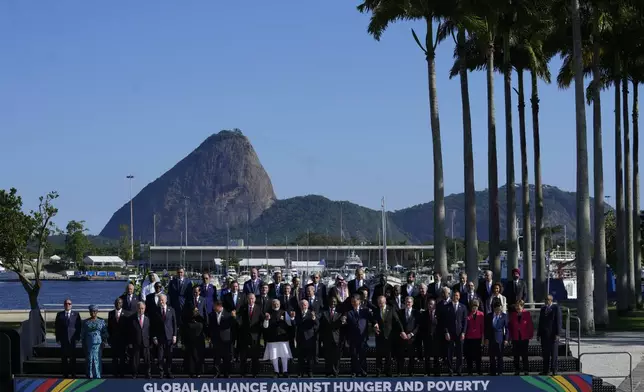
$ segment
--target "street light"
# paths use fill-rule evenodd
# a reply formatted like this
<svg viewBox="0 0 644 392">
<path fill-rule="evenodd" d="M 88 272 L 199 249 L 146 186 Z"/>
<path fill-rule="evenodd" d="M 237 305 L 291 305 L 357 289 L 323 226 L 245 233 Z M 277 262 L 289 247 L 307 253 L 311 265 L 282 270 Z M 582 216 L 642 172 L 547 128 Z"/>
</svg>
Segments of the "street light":
<svg viewBox="0 0 644 392">
<path fill-rule="evenodd" d="M 187 215 L 188 207 L 188 203 L 189 197 L 185 196 L 184 199 L 184 215 L 185 235 L 185 245 L 187 248 L 188 244 L 188 213 Z"/>
<path fill-rule="evenodd" d="M 126 177 L 129 181 L 130 185 L 130 238 L 131 252 L 131 256 L 132 262 L 134 256 L 133 251 L 134 247 L 133 242 L 133 207 L 132 186 L 132 182 L 135 176 L 131 175 L 127 175 Z"/>
</svg>

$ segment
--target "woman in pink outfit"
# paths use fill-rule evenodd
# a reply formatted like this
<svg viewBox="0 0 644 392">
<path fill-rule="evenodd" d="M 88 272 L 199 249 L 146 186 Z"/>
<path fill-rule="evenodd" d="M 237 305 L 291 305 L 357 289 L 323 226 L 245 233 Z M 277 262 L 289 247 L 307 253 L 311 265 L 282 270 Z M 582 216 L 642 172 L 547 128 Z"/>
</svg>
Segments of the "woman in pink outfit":
<svg viewBox="0 0 644 392">
<path fill-rule="evenodd" d="M 479 375 L 482 375 L 481 367 L 482 349 L 482 344 L 484 337 L 484 321 L 485 317 L 483 312 L 479 311 L 479 300 L 472 300 L 470 303 L 470 312 L 467 318 L 467 327 L 465 335 L 464 349 L 467 365 L 467 370 L 469 375 L 473 375 L 473 363 L 476 363 L 476 370 Z"/>
<path fill-rule="evenodd" d="M 520 371 L 520 357 L 522 360 L 522 367 L 525 375 L 528 375 L 529 368 L 528 353 L 529 340 L 533 337 L 534 329 L 532 319 L 530 312 L 524 310 L 524 301 L 520 300 L 515 304 L 516 312 L 510 313 L 509 332 L 512 343 L 513 349 L 515 371 L 515 375 L 519 375 Z"/>
</svg>

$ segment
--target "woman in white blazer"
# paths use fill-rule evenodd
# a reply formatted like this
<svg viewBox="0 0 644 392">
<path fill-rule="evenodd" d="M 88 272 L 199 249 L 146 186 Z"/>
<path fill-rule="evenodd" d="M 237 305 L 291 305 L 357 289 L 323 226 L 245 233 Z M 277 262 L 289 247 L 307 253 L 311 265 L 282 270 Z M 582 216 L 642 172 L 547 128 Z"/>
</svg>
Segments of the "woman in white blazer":
<svg viewBox="0 0 644 392">
<path fill-rule="evenodd" d="M 486 313 L 493 313 L 492 302 L 495 298 L 499 298 L 501 302 L 502 312 L 507 314 L 507 302 L 506 297 L 501 294 L 502 290 L 502 286 L 500 282 L 495 282 L 492 287 L 492 295 L 488 299 L 486 303 Z"/>
</svg>

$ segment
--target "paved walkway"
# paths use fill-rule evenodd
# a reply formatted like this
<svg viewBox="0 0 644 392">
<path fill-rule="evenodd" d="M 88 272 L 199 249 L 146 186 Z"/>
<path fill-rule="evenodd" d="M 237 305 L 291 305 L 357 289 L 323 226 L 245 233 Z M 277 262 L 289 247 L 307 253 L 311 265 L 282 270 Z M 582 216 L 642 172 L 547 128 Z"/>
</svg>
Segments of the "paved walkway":
<svg viewBox="0 0 644 392">
<path fill-rule="evenodd" d="M 582 338 L 581 349 L 581 364 L 582 372 L 603 378 L 605 382 L 618 386 L 619 390 L 630 391 L 630 382 L 627 378 L 629 365 L 629 357 L 625 354 L 614 354 L 615 352 L 629 352 L 632 356 L 632 369 L 640 372 L 633 371 L 633 383 L 635 387 L 641 383 L 640 388 L 635 388 L 636 391 L 644 391 L 644 361 L 644 334 L 636 332 L 609 332 L 600 337 L 590 337 Z M 576 343 L 571 343 L 571 350 L 576 357 L 577 354 Z M 592 354 L 602 352 L 613 353 L 613 354 Z"/>
</svg>

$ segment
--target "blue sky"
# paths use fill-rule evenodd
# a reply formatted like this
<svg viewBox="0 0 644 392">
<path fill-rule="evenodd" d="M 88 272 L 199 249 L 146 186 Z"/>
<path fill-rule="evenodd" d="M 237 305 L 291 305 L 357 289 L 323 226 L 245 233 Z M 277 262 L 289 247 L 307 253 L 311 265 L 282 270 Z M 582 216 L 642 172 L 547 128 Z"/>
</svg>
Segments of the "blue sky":
<svg viewBox="0 0 644 392">
<path fill-rule="evenodd" d="M 249 137 L 270 176 L 278 198 L 314 193 L 378 208 L 384 195 L 389 209 L 397 209 L 432 200 L 432 161 L 429 123 L 426 63 L 410 34 L 410 26 L 424 33 L 422 25 L 403 23 L 391 27 L 379 43 L 366 33 L 368 17 L 355 11 L 356 2 L 336 0 L 321 2 L 250 2 L 148 0 L 111 2 L 10 0 L 0 3 L 0 48 L 2 67 L 0 74 L 0 188 L 18 187 L 28 207 L 34 208 L 39 196 L 51 190 L 60 191 L 58 223 L 62 226 L 70 219 L 85 220 L 92 233 L 100 231 L 113 212 L 129 199 L 128 173 L 135 174 L 134 192 L 160 176 L 212 134 L 222 129 L 239 128 Z M 541 83 L 541 134 L 544 183 L 574 191 L 576 170 L 573 92 Z M 462 133 L 459 81 L 448 79 L 454 42 L 449 39 L 439 47 L 437 64 L 446 194 L 463 192 Z M 469 76 L 473 121 L 476 188 L 487 188 L 487 132 L 485 74 L 481 72 Z M 603 94 L 605 185 L 607 195 L 614 195 L 612 90 Z M 496 99 L 500 184 L 505 183 L 505 149 L 502 77 L 496 76 Z M 514 110 L 516 182 L 520 182 L 518 115 Z M 529 150 L 533 150 L 529 104 L 527 112 Z M 589 147 L 592 140 L 590 111 L 588 107 Z M 555 75 L 561 62 L 551 64 Z"/>
</svg>

